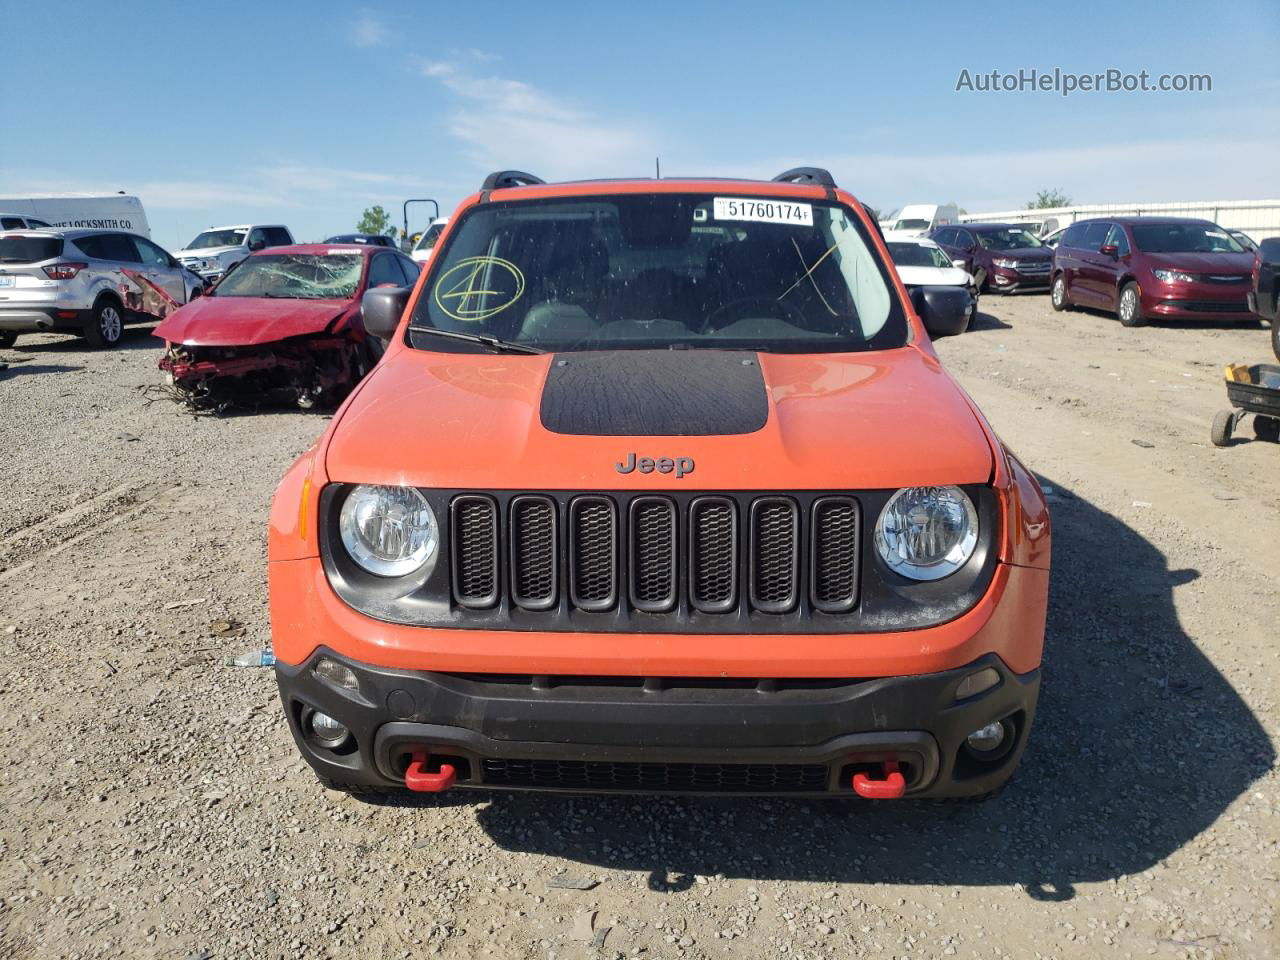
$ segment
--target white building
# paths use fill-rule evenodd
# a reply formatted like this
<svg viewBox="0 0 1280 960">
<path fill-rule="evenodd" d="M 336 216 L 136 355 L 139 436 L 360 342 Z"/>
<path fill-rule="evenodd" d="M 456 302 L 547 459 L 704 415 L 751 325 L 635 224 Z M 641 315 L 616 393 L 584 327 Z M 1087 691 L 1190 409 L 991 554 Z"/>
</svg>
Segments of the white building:
<svg viewBox="0 0 1280 960">
<path fill-rule="evenodd" d="M 1041 232 L 1046 233 L 1080 219 L 1127 216 L 1171 216 L 1209 220 L 1224 228 L 1241 230 L 1257 242 L 1269 237 L 1280 236 L 1280 200 L 1257 200 L 1080 205 L 1055 208 L 1014 210 L 962 215 L 962 222 L 987 222 L 1042 223 Z"/>
</svg>

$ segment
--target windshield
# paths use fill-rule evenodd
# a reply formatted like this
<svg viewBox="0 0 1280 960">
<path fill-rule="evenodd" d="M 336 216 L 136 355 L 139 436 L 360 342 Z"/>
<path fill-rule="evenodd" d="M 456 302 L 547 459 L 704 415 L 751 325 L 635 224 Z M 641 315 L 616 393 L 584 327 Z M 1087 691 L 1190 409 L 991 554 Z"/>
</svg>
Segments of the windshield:
<svg viewBox="0 0 1280 960">
<path fill-rule="evenodd" d="M 203 232 L 193 239 L 184 249 L 197 249 L 228 246 L 236 246 L 243 245 L 247 231 L 242 229 L 227 229 L 225 230 L 215 230 Z"/>
<path fill-rule="evenodd" d="M 216 286 L 210 295 L 221 297 L 256 297 L 306 299 L 344 299 L 354 296 L 360 280 L 364 256 L 354 253 L 342 254 L 275 254 L 254 256 L 245 260 Z"/>
<path fill-rule="evenodd" d="M 1019 227 L 1009 227 L 975 232 L 980 243 L 985 249 L 996 250 L 1004 250 L 1038 248 L 1043 246 L 1042 242 L 1032 233 L 1027 229 Z"/>
<path fill-rule="evenodd" d="M 489 337 L 550 350 L 595 350 L 629 348 L 732 348 L 796 352 L 869 350 L 903 345 L 909 336 L 905 316 L 862 226 L 846 208 L 833 204 L 719 196 L 650 194 L 614 197 L 539 200 L 475 206 L 455 230 L 431 276 L 428 295 L 419 297 L 410 329 L 428 327 Z M 411 338 L 415 346 L 443 350 L 442 338 L 427 335 Z"/>
<path fill-rule="evenodd" d="M 1138 250 L 1151 253 L 1182 253 L 1189 252 L 1228 253 L 1245 253 L 1244 248 L 1225 231 L 1211 224 L 1184 223 L 1134 224 L 1131 229 Z"/>
<path fill-rule="evenodd" d="M 923 230 L 930 228 L 930 222 L 925 219 L 900 219 L 895 224 L 893 229 L 898 230 Z"/>
<path fill-rule="evenodd" d="M 432 223 L 420 238 L 415 248 L 417 250 L 425 250 L 433 248 L 440 235 L 443 231 L 445 224 L 441 223 Z"/>
<path fill-rule="evenodd" d="M 889 242 L 886 245 L 893 261 L 898 267 L 930 267 L 949 268 L 953 266 L 948 256 L 939 248 L 915 243 Z"/>
</svg>

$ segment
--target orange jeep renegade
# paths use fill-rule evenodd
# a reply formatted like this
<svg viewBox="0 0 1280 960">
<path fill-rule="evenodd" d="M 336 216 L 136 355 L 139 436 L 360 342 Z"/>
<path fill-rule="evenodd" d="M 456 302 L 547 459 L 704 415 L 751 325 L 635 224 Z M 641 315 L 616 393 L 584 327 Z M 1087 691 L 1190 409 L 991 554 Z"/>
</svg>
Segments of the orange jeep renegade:
<svg viewBox="0 0 1280 960">
<path fill-rule="evenodd" d="M 623 180 L 549 184 L 518 170 L 496 173 L 460 205 L 415 287 L 373 289 L 362 301 L 364 326 L 387 344 L 384 356 L 281 482 L 272 506 L 269 567 L 272 627 L 281 699 L 298 747 L 325 783 L 348 790 L 476 788 L 870 797 L 981 797 L 1003 786 L 1022 755 L 1037 703 L 1049 573 L 1050 525 L 1040 488 L 940 364 L 929 338 L 964 331 L 972 305 L 962 288 L 903 288 L 868 211 L 821 169 L 800 167 L 767 182 L 706 179 Z"/>
</svg>

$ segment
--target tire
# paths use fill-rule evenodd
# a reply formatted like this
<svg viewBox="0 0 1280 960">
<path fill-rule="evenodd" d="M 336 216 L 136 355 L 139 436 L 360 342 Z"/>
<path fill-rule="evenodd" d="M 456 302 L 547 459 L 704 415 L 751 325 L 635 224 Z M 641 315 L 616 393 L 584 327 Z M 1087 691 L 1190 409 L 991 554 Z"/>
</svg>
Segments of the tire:
<svg viewBox="0 0 1280 960">
<path fill-rule="evenodd" d="M 84 338 L 89 345 L 96 349 L 105 349 L 117 346 L 122 338 L 124 321 L 124 312 L 119 302 L 110 298 L 103 298 L 98 301 L 93 310 L 93 318 L 89 326 L 84 329 Z"/>
<path fill-rule="evenodd" d="M 1218 447 L 1225 447 L 1230 445 L 1234 426 L 1234 410 L 1220 410 L 1215 416 L 1211 428 L 1211 442 Z"/>
<path fill-rule="evenodd" d="M 1068 311 L 1071 307 L 1064 274 L 1059 273 L 1054 279 L 1051 286 L 1051 305 L 1055 311 Z"/>
<path fill-rule="evenodd" d="M 1117 314 L 1123 326 L 1131 328 L 1141 326 L 1146 322 L 1142 314 L 1140 298 L 1138 285 L 1132 280 L 1123 286 L 1120 291 L 1117 304 Z"/>
<path fill-rule="evenodd" d="M 990 292 L 988 284 L 988 278 L 985 270 L 979 268 L 978 272 L 974 275 L 976 285 L 979 295 Z"/>
<path fill-rule="evenodd" d="M 14 331 L 0 331 L 0 349 L 7 349 L 13 347 L 17 340 L 19 334 Z"/>
<path fill-rule="evenodd" d="M 1259 440 L 1274 442 L 1280 441 L 1280 419 L 1261 416 L 1255 416 L 1253 425 L 1255 437 Z"/>
</svg>

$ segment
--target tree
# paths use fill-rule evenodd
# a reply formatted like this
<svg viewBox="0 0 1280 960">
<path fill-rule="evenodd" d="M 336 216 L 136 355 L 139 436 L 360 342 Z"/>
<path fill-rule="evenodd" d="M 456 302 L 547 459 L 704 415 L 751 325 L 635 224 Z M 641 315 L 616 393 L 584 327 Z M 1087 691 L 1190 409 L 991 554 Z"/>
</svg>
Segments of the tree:
<svg viewBox="0 0 1280 960">
<path fill-rule="evenodd" d="M 1035 200 L 1026 204 L 1026 209 L 1042 209 L 1064 207 L 1072 205 L 1072 199 L 1058 188 L 1037 191 L 1037 195 Z"/>
<path fill-rule="evenodd" d="M 396 228 L 392 222 L 390 214 L 378 204 L 364 210 L 362 217 L 355 229 L 359 233 L 395 236 Z"/>
</svg>

